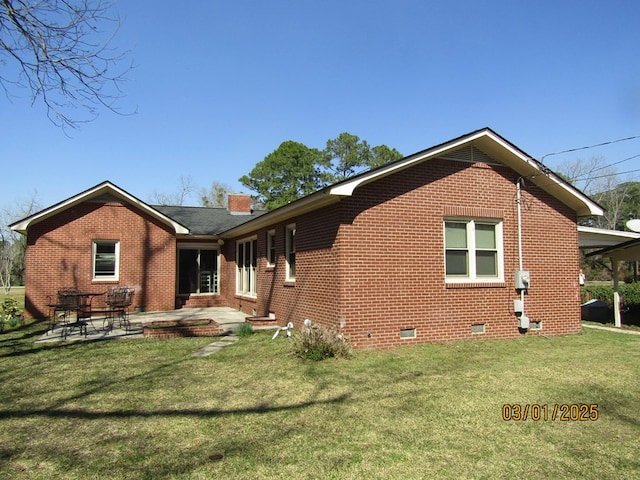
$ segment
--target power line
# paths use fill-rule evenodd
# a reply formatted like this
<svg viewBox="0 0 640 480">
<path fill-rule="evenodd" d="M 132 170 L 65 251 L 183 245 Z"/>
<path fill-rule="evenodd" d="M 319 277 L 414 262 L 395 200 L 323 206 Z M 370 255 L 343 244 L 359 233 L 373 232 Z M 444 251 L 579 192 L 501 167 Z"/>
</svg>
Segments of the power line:
<svg viewBox="0 0 640 480">
<path fill-rule="evenodd" d="M 584 177 L 593 178 L 603 178 L 601 177 L 591 177 L 591 174 L 598 171 L 603 170 L 630 160 L 640 157 L 640 153 L 636 155 L 632 156 L 616 162 L 603 166 L 594 169 L 577 176 L 573 179 L 574 181 L 579 180 Z M 617 175 L 619 173 L 612 173 L 604 176 Z M 626 171 L 622 173 L 627 173 Z"/>
<path fill-rule="evenodd" d="M 636 169 L 623 172 L 621 172 L 608 174 L 592 177 L 589 178 L 591 179 L 596 179 L 603 178 L 614 177 L 618 175 L 623 175 L 627 174 L 640 172 L 640 169 Z"/>
<path fill-rule="evenodd" d="M 575 148 L 546 154 L 540 158 L 540 162 L 542 163 L 546 157 L 556 155 L 567 153 L 599 147 L 621 142 L 640 138 L 640 135 L 614 140 L 609 141 L 593 145 Z"/>
<path fill-rule="evenodd" d="M 604 178 L 613 177 L 620 175 L 622 175 L 640 172 L 640 169 L 633 169 L 635 170 L 630 170 L 623 172 L 611 173 L 598 176 L 590 177 L 589 180 L 596 179 Z M 534 187 L 542 188 L 556 184 L 556 182 L 548 181 L 550 182 L 533 183 Z M 539 175 L 536 174 L 525 177 L 525 179 L 532 180 Z M 574 184 L 575 180 L 568 183 L 575 188 L 579 190 Z"/>
</svg>

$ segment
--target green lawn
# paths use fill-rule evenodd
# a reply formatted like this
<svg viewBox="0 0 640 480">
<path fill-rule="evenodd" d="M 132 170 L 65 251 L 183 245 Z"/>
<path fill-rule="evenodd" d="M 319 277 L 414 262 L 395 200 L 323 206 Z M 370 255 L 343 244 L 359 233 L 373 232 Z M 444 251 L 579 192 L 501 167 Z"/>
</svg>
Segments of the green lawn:
<svg viewBox="0 0 640 480">
<path fill-rule="evenodd" d="M 190 355 L 213 340 L 200 338 L 163 341 L 146 339 L 78 344 L 36 345 L 32 342 L 43 328 L 32 325 L 0 335 L 0 479 L 274 479 L 554 478 L 619 479 L 640 477 L 638 443 L 640 436 L 640 337 L 586 329 L 582 335 L 557 338 L 527 337 L 512 341 L 474 341 L 354 353 L 354 357 L 314 363 L 291 357 L 287 339 L 258 333 L 203 359 Z M 503 421 L 503 404 L 547 405 L 550 418 L 554 404 L 597 404 L 597 421 Z"/>
</svg>

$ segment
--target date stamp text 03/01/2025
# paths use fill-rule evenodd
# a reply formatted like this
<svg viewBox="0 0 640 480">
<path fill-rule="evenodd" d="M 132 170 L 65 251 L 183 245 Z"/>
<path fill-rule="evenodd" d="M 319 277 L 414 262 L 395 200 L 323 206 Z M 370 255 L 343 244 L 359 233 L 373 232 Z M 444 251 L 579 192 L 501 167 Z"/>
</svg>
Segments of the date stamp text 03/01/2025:
<svg viewBox="0 0 640 480">
<path fill-rule="evenodd" d="M 598 404 L 504 404 L 502 408 L 502 420 L 507 421 L 562 421 L 566 422 L 571 421 L 595 421 L 599 419 Z"/>
</svg>

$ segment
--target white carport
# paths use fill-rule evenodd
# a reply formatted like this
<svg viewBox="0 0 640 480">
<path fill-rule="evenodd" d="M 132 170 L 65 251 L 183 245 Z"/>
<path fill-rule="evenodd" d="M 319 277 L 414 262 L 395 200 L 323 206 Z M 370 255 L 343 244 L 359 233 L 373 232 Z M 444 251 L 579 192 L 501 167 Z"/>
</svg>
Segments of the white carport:
<svg viewBox="0 0 640 480">
<path fill-rule="evenodd" d="M 621 327 L 620 299 L 618 271 L 618 262 L 623 261 L 635 261 L 640 260 L 640 233 L 610 230 L 579 226 L 578 228 L 580 249 L 599 249 L 595 251 L 587 253 L 586 256 L 601 256 L 611 258 L 613 277 L 614 301 L 614 323 L 616 327 Z"/>
</svg>

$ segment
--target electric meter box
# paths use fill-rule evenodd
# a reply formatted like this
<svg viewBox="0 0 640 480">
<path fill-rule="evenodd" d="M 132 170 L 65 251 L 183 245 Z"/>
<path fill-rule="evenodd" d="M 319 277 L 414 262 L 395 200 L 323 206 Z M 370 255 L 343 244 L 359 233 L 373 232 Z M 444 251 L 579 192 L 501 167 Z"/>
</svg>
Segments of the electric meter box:
<svg viewBox="0 0 640 480">
<path fill-rule="evenodd" d="M 524 306 L 523 301 L 519 299 L 515 299 L 514 302 L 514 311 L 516 315 L 521 315 L 524 310 Z"/>
<path fill-rule="evenodd" d="M 525 290 L 530 288 L 530 275 L 529 271 L 518 270 L 515 274 L 515 288 L 519 290 Z"/>
</svg>

